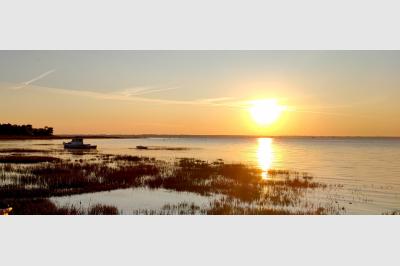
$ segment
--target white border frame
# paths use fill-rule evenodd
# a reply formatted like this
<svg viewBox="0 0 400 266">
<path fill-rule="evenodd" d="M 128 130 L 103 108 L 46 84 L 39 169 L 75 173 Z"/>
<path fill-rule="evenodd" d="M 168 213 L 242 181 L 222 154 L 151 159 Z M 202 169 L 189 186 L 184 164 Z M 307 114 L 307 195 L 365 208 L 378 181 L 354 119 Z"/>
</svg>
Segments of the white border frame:
<svg viewBox="0 0 400 266">
<path fill-rule="evenodd" d="M 334 1 L 316 0 L 247 1 L 221 0 L 215 1 L 168 0 L 129 1 L 77 0 L 62 1 L 42 0 L 0 0 L 0 49 L 88 49 L 92 50 L 109 49 L 275 49 L 304 49 L 308 50 L 341 49 L 400 49 L 399 21 L 399 1 L 339 0 Z M 83 217 L 8 216 L 0 218 L 0 252 L 2 265 L 109 265 L 114 264 L 165 265 L 253 265 L 258 264 L 289 265 L 394 265 L 398 263 L 399 216 L 331 216 L 317 217 L 311 216 L 293 217 L 249 216 L 185 217 L 180 216 L 164 217 L 159 216 Z"/>
<path fill-rule="evenodd" d="M 320 0 L 286 0 L 274 1 L 248 0 L 244 1 L 230 0 L 204 0 L 200 1 L 186 0 L 149 0 L 145 1 L 131 0 L 84 0 L 55 1 L 49 0 L 18 0 L 10 1 L 2 0 L 0 7 L 0 32 L 1 36 L 0 49 L 97 49 L 177 49 L 295 49 L 317 50 L 332 49 L 399 49 L 400 39 L 398 32 L 400 2 L 393 0 L 338 0 L 334 1 Z"/>
</svg>

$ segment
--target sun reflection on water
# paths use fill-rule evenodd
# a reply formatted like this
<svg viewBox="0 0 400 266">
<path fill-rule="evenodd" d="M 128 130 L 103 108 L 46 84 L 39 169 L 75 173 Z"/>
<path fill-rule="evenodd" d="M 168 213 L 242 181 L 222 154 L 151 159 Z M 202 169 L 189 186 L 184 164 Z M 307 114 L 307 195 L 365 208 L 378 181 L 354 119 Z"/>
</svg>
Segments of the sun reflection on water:
<svg viewBox="0 0 400 266">
<path fill-rule="evenodd" d="M 257 158 L 259 166 L 262 171 L 262 178 L 264 179 L 268 179 L 268 170 L 270 169 L 273 159 L 273 157 L 272 138 L 258 138 Z"/>
</svg>

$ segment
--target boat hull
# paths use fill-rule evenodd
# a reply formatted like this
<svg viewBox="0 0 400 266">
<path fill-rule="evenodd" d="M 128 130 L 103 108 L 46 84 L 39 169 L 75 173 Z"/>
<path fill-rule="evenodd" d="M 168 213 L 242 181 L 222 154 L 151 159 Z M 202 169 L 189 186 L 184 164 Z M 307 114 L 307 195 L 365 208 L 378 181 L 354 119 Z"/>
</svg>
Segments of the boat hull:
<svg viewBox="0 0 400 266">
<path fill-rule="evenodd" d="M 78 145 L 64 144 L 64 148 L 67 149 L 96 149 L 97 147 L 96 145 L 92 145 L 88 144 Z"/>
</svg>

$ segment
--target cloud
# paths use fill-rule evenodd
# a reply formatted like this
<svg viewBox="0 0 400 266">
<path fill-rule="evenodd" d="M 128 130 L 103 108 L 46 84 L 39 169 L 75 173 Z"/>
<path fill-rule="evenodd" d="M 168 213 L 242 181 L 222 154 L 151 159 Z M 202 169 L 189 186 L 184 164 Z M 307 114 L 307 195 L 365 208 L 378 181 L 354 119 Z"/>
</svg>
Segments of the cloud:
<svg viewBox="0 0 400 266">
<path fill-rule="evenodd" d="M 238 101 L 230 97 L 222 97 L 188 100 L 181 100 L 157 98 L 143 97 L 146 95 L 179 89 L 179 87 L 156 88 L 152 87 L 143 87 L 131 88 L 110 92 L 101 92 L 86 90 L 73 90 L 50 87 L 38 86 L 31 84 L 33 82 L 51 73 L 49 70 L 36 78 L 24 83 L 24 87 L 30 86 L 30 88 L 53 93 L 83 97 L 106 100 L 116 100 L 123 101 L 142 102 L 162 104 L 181 105 L 194 105 L 236 107 L 243 107 L 249 102 L 245 101 Z M 22 86 L 18 87 L 22 89 Z"/>
<path fill-rule="evenodd" d="M 100 92 L 85 90 L 71 90 L 59 88 L 39 86 L 34 85 L 33 83 L 44 78 L 56 71 L 53 69 L 40 74 L 40 75 L 29 80 L 16 85 L 16 86 L 9 89 L 18 90 L 29 87 L 47 91 L 51 93 L 55 93 L 67 95 L 71 95 L 81 97 L 86 97 L 98 99 L 143 102 L 163 104 L 186 105 L 203 105 L 214 106 L 237 107 L 243 107 L 248 105 L 248 101 L 235 101 L 235 99 L 230 97 L 222 97 L 187 100 L 180 100 L 157 98 L 142 97 L 145 95 L 168 91 L 175 90 L 179 87 L 156 88 L 152 87 L 142 87 L 128 88 L 112 92 Z"/>
<path fill-rule="evenodd" d="M 121 94 L 127 96 L 136 96 L 149 94 L 154 93 L 167 91 L 179 89 L 176 87 L 170 87 L 168 88 L 153 89 L 147 88 L 136 88 L 126 89 L 121 91 Z"/>
<path fill-rule="evenodd" d="M 54 69 L 43 73 L 38 76 L 33 78 L 30 80 L 24 82 L 20 84 L 15 87 L 11 88 L 16 90 L 24 88 L 37 81 L 44 78 L 49 75 L 56 71 Z"/>
</svg>

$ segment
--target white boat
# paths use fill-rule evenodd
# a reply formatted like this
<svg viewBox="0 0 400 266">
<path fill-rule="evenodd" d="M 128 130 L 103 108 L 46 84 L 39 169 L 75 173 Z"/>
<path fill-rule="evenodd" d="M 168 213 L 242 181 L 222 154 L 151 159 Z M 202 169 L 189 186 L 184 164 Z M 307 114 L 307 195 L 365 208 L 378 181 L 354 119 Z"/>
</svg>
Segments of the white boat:
<svg viewBox="0 0 400 266">
<path fill-rule="evenodd" d="M 63 143 L 64 147 L 64 148 L 69 149 L 96 149 L 97 147 L 96 145 L 86 144 L 83 143 L 83 138 L 73 138 L 72 141 Z"/>
</svg>

